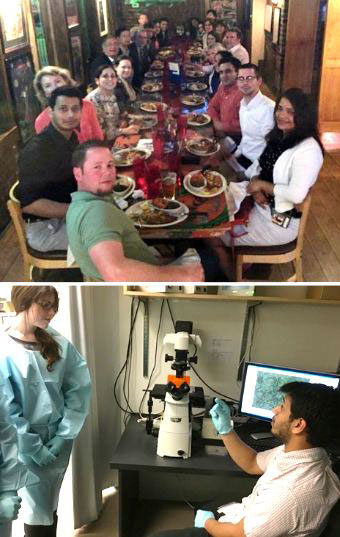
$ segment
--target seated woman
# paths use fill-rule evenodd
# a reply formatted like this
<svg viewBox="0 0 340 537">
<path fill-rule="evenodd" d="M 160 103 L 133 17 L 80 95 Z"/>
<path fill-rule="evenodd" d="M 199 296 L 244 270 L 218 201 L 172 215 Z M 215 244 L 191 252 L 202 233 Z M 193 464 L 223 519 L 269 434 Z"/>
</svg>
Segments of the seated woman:
<svg viewBox="0 0 340 537">
<path fill-rule="evenodd" d="M 316 181 L 323 163 L 323 149 L 318 133 L 316 113 L 311 104 L 307 95 L 300 89 L 293 88 L 287 90 L 278 98 L 275 108 L 275 126 L 267 136 L 267 145 L 259 159 L 255 161 L 247 170 L 246 174 L 250 181 L 244 184 L 248 194 L 252 195 L 255 203 L 250 213 L 248 225 L 240 231 L 244 234 L 235 237 L 234 242 L 235 246 L 271 246 L 289 243 L 297 238 L 301 214 L 294 207 L 304 201 L 310 189 Z M 227 276 L 231 276 L 231 259 L 224 248 L 217 248 L 216 252 L 219 256 L 221 267 Z M 231 246 L 231 238 L 228 232 L 222 239 L 223 243 L 227 246 Z M 231 193 L 243 183 L 230 183 L 230 189 Z M 236 229 L 234 234 L 239 235 L 240 230 Z"/>
<path fill-rule="evenodd" d="M 47 102 L 53 90 L 61 86 L 77 86 L 76 82 L 72 79 L 69 70 L 54 66 L 47 66 L 37 72 L 33 84 L 37 98 L 45 109 L 41 113 L 35 120 L 35 131 L 38 134 L 50 124 L 50 116 L 47 106 Z M 75 131 L 81 144 L 91 139 L 103 139 L 104 135 L 98 121 L 95 108 L 90 102 L 83 100 L 83 103 L 79 128 L 80 129 Z"/>
<path fill-rule="evenodd" d="M 131 83 L 132 78 L 133 74 L 132 62 L 130 56 L 122 56 L 118 59 L 118 63 L 116 64 L 117 82 L 114 92 L 116 96 L 120 112 L 126 111 L 135 100 L 137 96 L 136 92 Z"/>
<path fill-rule="evenodd" d="M 92 102 L 95 107 L 99 122 L 107 140 L 112 143 L 118 135 L 125 134 L 135 134 L 139 132 L 139 127 L 134 125 L 124 128 L 119 128 L 119 121 L 120 111 L 115 93 L 114 93 L 117 82 L 117 76 L 114 68 L 107 65 L 102 65 L 97 70 L 95 76 L 96 88 L 86 96 L 86 100 Z"/>
<path fill-rule="evenodd" d="M 214 45 L 218 42 L 218 38 L 216 34 L 213 32 L 209 32 L 207 35 L 207 40 L 206 38 L 207 45 L 206 49 L 207 48 L 210 46 Z"/>
</svg>

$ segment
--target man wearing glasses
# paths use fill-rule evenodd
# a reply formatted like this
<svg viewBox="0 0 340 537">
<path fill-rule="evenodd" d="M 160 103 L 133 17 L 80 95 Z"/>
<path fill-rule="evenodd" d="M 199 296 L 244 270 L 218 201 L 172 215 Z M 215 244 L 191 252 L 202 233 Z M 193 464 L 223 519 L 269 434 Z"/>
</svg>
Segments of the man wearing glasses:
<svg viewBox="0 0 340 537">
<path fill-rule="evenodd" d="M 240 107 L 240 122 L 242 138 L 240 143 L 237 148 L 234 144 L 227 142 L 224 145 L 227 152 L 228 164 L 238 173 L 242 176 L 243 172 L 262 154 L 266 144 L 265 138 L 267 134 L 274 126 L 274 112 L 275 102 L 262 94 L 260 90 L 262 79 L 259 73 L 258 68 L 255 64 L 248 63 L 240 66 L 237 77 L 237 85 L 243 96 Z"/>
</svg>

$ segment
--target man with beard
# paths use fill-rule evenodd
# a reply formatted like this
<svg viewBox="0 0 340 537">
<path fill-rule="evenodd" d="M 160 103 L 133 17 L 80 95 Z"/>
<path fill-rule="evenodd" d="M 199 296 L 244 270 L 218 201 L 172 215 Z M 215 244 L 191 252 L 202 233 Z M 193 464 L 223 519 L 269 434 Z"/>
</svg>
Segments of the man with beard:
<svg viewBox="0 0 340 537">
<path fill-rule="evenodd" d="M 339 391 L 322 384 L 312 384 L 304 382 L 292 382 L 282 386 L 279 390 L 285 394 L 282 404 L 273 409 L 272 430 L 273 435 L 281 439 L 284 445 L 258 453 L 242 441 L 233 429 L 229 407 L 224 401 L 216 399 L 216 403 L 210 412 L 215 428 L 220 435 L 229 455 L 239 467 L 249 474 L 261 476 L 250 495 L 243 498 L 241 503 L 224 504 L 222 516 L 217 520 L 213 511 L 207 510 L 197 510 L 194 528 L 158 532 L 154 537 L 313 537 L 320 536 L 327 523 L 328 514 L 340 496 L 340 481 L 331 468 L 330 460 L 324 448 L 339 434 Z"/>
<path fill-rule="evenodd" d="M 203 281 L 203 269 L 201 263 L 193 263 L 181 266 L 171 265 L 160 265 L 160 260 L 148 247 L 140 237 L 131 219 L 117 206 L 112 201 L 112 191 L 116 178 L 116 172 L 112 154 L 105 142 L 93 140 L 78 146 L 73 155 L 73 169 L 75 178 L 78 184 L 78 192 L 72 193 L 72 201 L 67 214 L 67 230 L 71 251 L 88 281 Z"/>
</svg>

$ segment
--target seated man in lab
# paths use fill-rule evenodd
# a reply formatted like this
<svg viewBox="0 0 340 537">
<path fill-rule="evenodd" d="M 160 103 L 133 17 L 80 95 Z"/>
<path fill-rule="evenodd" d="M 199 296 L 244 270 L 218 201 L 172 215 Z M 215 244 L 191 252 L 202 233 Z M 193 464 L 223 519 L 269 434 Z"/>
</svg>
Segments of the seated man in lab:
<svg viewBox="0 0 340 537">
<path fill-rule="evenodd" d="M 340 432 L 339 415 L 340 392 L 322 384 L 313 384 L 302 382 L 291 382 L 279 388 L 285 396 L 281 405 L 273 409 L 272 433 L 283 441 L 283 445 L 258 453 L 241 441 L 233 428 L 228 405 L 218 399 L 210 412 L 215 427 L 221 437 L 230 457 L 247 473 L 261 476 L 250 495 L 242 499 L 242 503 L 223 505 L 223 515 L 217 519 L 212 511 L 198 510 L 195 519 L 195 528 L 164 531 L 158 533 L 152 537 L 305 537 L 318 537 L 325 527 L 331 510 L 340 497 L 340 481 L 331 468 L 331 462 L 324 448 Z"/>
<path fill-rule="evenodd" d="M 221 59 L 218 64 L 218 69 L 220 76 L 220 84 L 216 93 L 210 101 L 208 108 L 208 114 L 212 119 L 215 133 L 219 138 L 223 138 L 229 136 L 238 144 L 241 138 L 241 133 L 239 115 L 240 102 L 243 96 L 238 87 L 236 81 L 238 73 L 238 69 L 241 64 L 236 58 L 231 57 L 228 59 Z"/>
<path fill-rule="evenodd" d="M 36 250 L 43 252 L 54 250 L 66 250 L 68 245 L 65 218 L 72 192 L 77 189 L 72 170 L 72 154 L 79 142 L 74 130 L 79 125 L 82 107 L 82 95 L 76 87 L 62 86 L 53 91 L 48 102 L 51 124 L 38 135 L 34 136 L 21 151 L 19 157 L 19 197 L 23 213 L 23 217 L 26 222 L 26 234 L 29 245 Z"/>
<path fill-rule="evenodd" d="M 73 170 L 78 186 L 78 192 L 72 193 L 72 201 L 67 214 L 67 231 L 71 250 L 83 273 L 88 280 L 95 281 L 196 281 L 203 281 L 203 269 L 201 263 L 193 263 L 181 266 L 169 265 L 160 265 L 160 261 L 139 236 L 132 220 L 119 208 L 112 201 L 111 195 L 116 177 L 115 167 L 112 155 L 105 142 L 97 141 L 90 141 L 78 146 L 73 155 Z"/>
</svg>

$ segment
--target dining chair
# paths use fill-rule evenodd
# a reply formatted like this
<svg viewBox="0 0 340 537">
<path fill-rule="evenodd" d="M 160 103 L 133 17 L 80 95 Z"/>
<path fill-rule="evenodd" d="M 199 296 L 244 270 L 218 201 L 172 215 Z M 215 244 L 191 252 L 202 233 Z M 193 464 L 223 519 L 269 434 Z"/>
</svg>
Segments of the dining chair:
<svg viewBox="0 0 340 537">
<path fill-rule="evenodd" d="M 302 213 L 297 238 L 293 241 L 286 244 L 273 246 L 238 246 L 235 248 L 236 264 L 236 282 L 247 281 L 243 279 L 243 264 L 254 264 L 258 263 L 265 264 L 277 264 L 293 262 L 295 270 L 294 274 L 286 281 L 293 281 L 303 282 L 302 258 L 305 230 L 311 203 L 311 192 L 310 190 L 304 201 L 300 204 L 299 209 Z"/>
<path fill-rule="evenodd" d="M 30 247 L 26 240 L 25 225 L 22 215 L 20 204 L 17 195 L 18 180 L 11 188 L 9 194 L 9 199 L 7 202 L 7 206 L 16 232 L 23 261 L 24 267 L 24 281 L 32 281 L 32 269 L 35 267 L 39 269 L 66 269 L 70 268 L 67 264 L 67 252 L 64 250 L 57 250 L 45 252 L 41 252 Z"/>
</svg>

